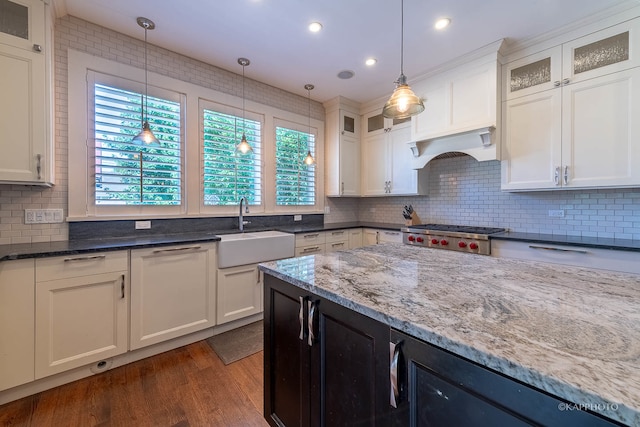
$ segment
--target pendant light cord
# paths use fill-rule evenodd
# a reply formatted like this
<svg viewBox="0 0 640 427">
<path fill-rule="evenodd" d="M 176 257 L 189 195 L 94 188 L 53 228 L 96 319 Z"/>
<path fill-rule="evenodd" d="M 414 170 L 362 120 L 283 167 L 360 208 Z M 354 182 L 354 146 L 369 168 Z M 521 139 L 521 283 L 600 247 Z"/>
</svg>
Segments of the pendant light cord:
<svg viewBox="0 0 640 427">
<path fill-rule="evenodd" d="M 245 68 L 246 64 L 243 64 L 242 67 L 243 73 L 242 86 L 243 114 L 243 135 L 245 135 L 245 126 L 246 128 L 245 119 Z"/>
<path fill-rule="evenodd" d="M 401 75 L 403 75 L 403 67 L 404 47 L 404 15 L 403 10 L 404 10 L 403 6 L 404 0 L 401 0 Z"/>
<path fill-rule="evenodd" d="M 148 24 L 145 24 L 145 80 L 145 102 L 143 114 L 143 120 L 148 123 L 148 77 L 147 54 L 147 38 Z"/>
</svg>

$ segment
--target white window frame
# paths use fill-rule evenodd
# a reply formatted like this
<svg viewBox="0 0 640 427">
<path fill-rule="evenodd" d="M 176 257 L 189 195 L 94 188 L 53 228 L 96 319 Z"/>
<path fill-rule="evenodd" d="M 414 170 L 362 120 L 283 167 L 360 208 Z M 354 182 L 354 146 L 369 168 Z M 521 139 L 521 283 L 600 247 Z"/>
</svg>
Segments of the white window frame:
<svg viewBox="0 0 640 427">
<path fill-rule="evenodd" d="M 323 147 L 324 135 L 323 130 L 324 126 L 323 122 L 312 119 L 310 129 L 308 116 L 298 116 L 297 119 L 283 118 L 274 118 L 271 134 L 273 140 L 272 149 L 268 163 L 271 163 L 271 184 L 269 187 L 272 192 L 270 200 L 272 204 L 271 210 L 276 213 L 283 213 L 287 212 L 300 213 L 324 213 L 324 166 Z M 315 204 L 294 206 L 288 205 L 276 205 L 276 183 L 276 127 L 287 128 L 301 132 L 314 134 L 315 140 L 315 151 L 314 155 L 315 163 L 312 167 L 315 167 Z"/>
<path fill-rule="evenodd" d="M 251 120 L 259 122 L 261 127 L 261 140 L 260 177 L 261 181 L 260 196 L 261 203 L 258 205 L 249 205 L 250 213 L 265 213 L 265 188 L 268 184 L 265 180 L 265 136 L 265 119 L 264 115 L 251 111 L 244 110 L 244 116 L 247 120 Z M 239 117 L 243 117 L 243 110 L 235 107 L 218 103 L 213 101 L 200 98 L 199 103 L 199 153 L 202 157 L 204 150 L 203 118 L 205 109 Z M 199 179 L 200 189 L 199 193 L 200 213 L 221 215 L 228 214 L 238 214 L 238 205 L 223 205 L 217 206 L 204 204 L 204 179 Z M 199 164 L 201 178 L 204 174 L 204 162 L 201 156 Z"/>
<path fill-rule="evenodd" d="M 88 125 L 89 109 L 87 73 L 91 70 L 141 84 L 144 80 L 144 69 L 135 67 L 74 50 L 68 49 L 68 134 L 68 200 L 69 204 L 68 221 L 202 217 L 213 216 L 238 216 L 238 209 L 204 209 L 202 201 L 202 147 L 200 99 L 241 110 L 244 99 L 163 75 L 149 72 L 149 94 L 153 96 L 162 94 L 154 92 L 165 90 L 182 94 L 186 98 L 180 112 L 186 117 L 180 132 L 185 132 L 181 138 L 184 142 L 182 203 L 179 212 L 141 210 L 132 205 L 126 213 L 120 212 L 112 214 L 90 208 L 89 195 L 93 188 L 89 183 L 90 166 L 88 159 L 89 141 L 92 137 Z M 298 114 L 245 99 L 246 118 L 251 114 L 263 115 L 262 141 L 263 209 L 251 208 L 251 214 L 273 215 L 324 213 L 324 121 L 310 119 L 311 128 L 316 130 L 316 206 L 275 206 L 275 123 L 283 122 L 285 127 L 297 126 L 302 131 L 309 132 L 309 118 L 306 112 Z"/>
</svg>

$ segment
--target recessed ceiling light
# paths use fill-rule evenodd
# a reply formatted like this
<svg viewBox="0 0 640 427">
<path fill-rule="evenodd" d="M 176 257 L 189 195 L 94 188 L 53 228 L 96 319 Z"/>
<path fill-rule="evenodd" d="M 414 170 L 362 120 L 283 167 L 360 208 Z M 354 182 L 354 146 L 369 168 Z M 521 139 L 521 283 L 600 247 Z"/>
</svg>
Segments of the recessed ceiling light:
<svg viewBox="0 0 640 427">
<path fill-rule="evenodd" d="M 317 22 L 312 22 L 308 27 L 311 32 L 319 32 L 322 28 L 323 27 L 321 23 Z"/>
<path fill-rule="evenodd" d="M 376 64 L 377 63 L 377 59 L 373 58 L 368 58 L 367 60 L 366 58 L 365 64 L 368 66 L 372 66 Z"/>
<path fill-rule="evenodd" d="M 445 28 L 450 25 L 451 21 L 451 19 L 447 18 L 440 18 L 442 19 L 438 19 L 435 24 L 435 28 L 438 30 L 441 30 Z"/>
</svg>

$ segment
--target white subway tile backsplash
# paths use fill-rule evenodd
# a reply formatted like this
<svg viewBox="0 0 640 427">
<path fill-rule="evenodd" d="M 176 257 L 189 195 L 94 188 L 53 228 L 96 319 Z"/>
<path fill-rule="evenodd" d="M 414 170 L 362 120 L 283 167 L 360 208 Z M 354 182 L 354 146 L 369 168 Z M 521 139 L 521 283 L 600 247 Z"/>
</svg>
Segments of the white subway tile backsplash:
<svg viewBox="0 0 640 427">
<path fill-rule="evenodd" d="M 392 197 L 359 199 L 359 220 L 364 221 L 402 223 L 401 209 L 404 204 L 412 203 L 424 222 L 504 227 L 517 232 L 543 233 L 574 236 L 607 237 L 625 239 L 640 239 L 640 189 L 556 190 L 552 191 L 507 193 L 500 190 L 500 161 L 479 162 L 467 156 L 435 160 L 431 162 L 428 196 L 397 198 Z M 565 210 L 565 218 L 548 218 L 548 210 Z M 371 208 L 377 208 L 372 213 Z"/>
</svg>

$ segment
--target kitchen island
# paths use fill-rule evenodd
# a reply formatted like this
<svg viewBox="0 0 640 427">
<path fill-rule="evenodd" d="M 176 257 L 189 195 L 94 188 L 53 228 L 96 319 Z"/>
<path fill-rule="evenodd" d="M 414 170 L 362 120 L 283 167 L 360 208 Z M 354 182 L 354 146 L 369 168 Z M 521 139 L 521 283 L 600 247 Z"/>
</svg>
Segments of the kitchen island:
<svg viewBox="0 0 640 427">
<path fill-rule="evenodd" d="M 388 243 L 349 251 L 263 263 L 260 267 L 266 274 L 311 294 L 372 319 L 395 330 L 558 398 L 565 402 L 558 410 L 589 411 L 624 425 L 640 425 L 640 279 L 637 275 L 483 256 L 424 248 L 417 250 L 401 244 Z M 269 315 L 265 298 L 265 322 Z"/>
</svg>

